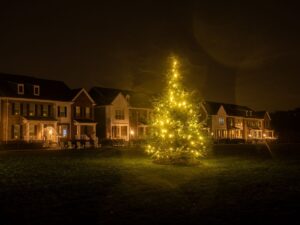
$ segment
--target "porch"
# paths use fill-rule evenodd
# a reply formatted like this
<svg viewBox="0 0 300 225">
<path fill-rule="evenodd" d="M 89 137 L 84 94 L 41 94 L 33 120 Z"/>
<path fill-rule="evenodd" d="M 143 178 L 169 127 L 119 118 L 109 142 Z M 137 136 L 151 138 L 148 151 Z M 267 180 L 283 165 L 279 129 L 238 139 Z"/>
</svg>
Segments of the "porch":
<svg viewBox="0 0 300 225">
<path fill-rule="evenodd" d="M 22 122 L 24 127 L 24 140 L 28 142 L 35 141 L 40 141 L 56 143 L 58 142 L 57 125 L 57 120 L 50 118 L 28 118 L 24 117 Z"/>
<path fill-rule="evenodd" d="M 96 134 L 96 122 L 92 120 L 84 119 L 86 120 L 74 120 L 75 130 L 75 139 L 78 140 L 93 140 L 97 139 Z"/>
</svg>

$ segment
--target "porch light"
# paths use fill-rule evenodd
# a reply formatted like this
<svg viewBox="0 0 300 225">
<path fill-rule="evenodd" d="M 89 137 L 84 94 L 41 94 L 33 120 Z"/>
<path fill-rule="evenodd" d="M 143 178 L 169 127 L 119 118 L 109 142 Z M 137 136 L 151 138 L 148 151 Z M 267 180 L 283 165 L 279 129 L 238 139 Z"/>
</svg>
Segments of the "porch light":
<svg viewBox="0 0 300 225">
<path fill-rule="evenodd" d="M 133 136 L 134 136 L 135 133 L 134 130 L 130 130 L 130 135 Z"/>
<path fill-rule="evenodd" d="M 49 135 L 51 135 L 52 137 L 53 132 L 52 128 L 49 128 Z"/>
</svg>

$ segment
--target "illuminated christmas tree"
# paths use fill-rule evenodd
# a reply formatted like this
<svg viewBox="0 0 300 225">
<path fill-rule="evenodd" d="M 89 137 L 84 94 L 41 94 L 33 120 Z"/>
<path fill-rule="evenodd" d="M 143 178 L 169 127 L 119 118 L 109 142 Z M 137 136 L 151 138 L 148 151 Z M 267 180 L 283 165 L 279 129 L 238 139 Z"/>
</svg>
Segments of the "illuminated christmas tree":
<svg viewBox="0 0 300 225">
<path fill-rule="evenodd" d="M 202 134 L 202 125 L 199 120 L 197 103 L 192 103 L 192 94 L 184 90 L 184 89 L 181 83 L 182 78 L 179 72 L 179 64 L 176 58 L 174 56 L 171 61 L 171 68 L 167 76 L 167 82 L 166 89 L 161 97 L 155 100 L 151 127 L 152 127 L 151 135 L 146 151 L 153 156 L 154 162 L 162 163 L 185 164 L 193 164 L 198 161 L 196 160 L 204 155 L 206 149 L 204 136 Z"/>
</svg>

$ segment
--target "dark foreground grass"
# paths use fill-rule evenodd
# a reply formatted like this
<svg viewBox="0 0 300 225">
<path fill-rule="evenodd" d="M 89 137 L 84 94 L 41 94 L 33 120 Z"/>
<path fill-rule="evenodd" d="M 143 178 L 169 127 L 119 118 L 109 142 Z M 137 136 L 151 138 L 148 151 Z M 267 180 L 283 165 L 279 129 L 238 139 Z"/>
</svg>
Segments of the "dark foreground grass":
<svg viewBox="0 0 300 225">
<path fill-rule="evenodd" d="M 155 165 L 145 156 L 128 151 L 106 151 L 43 151 L 9 152 L 0 152 L 0 224 L 59 224 L 179 224 L 291 224 L 294 219 L 299 219 L 300 181 L 300 160 L 291 158 L 279 159 L 273 159 L 265 157 L 214 157 L 202 161 L 201 165 L 197 167 L 187 167 Z"/>
</svg>

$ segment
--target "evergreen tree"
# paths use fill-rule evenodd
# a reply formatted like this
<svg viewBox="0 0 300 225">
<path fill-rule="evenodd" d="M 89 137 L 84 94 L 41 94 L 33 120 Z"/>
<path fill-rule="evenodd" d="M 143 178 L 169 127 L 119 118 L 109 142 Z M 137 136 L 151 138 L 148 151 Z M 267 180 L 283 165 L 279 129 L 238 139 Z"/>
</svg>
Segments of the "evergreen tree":
<svg viewBox="0 0 300 225">
<path fill-rule="evenodd" d="M 197 162 L 197 159 L 203 155 L 206 149 L 204 136 L 202 134 L 202 125 L 199 120 L 197 103 L 193 103 L 191 98 L 192 94 L 189 92 L 185 91 L 181 83 L 182 78 L 179 72 L 179 64 L 176 58 L 174 56 L 171 61 L 171 68 L 167 75 L 167 81 L 166 88 L 162 96 L 153 102 L 154 106 L 153 115 L 151 125 L 151 136 L 149 139 L 149 143 L 147 146 L 147 152 L 152 155 L 155 162 L 164 163 L 170 163 L 189 164 Z"/>
</svg>

